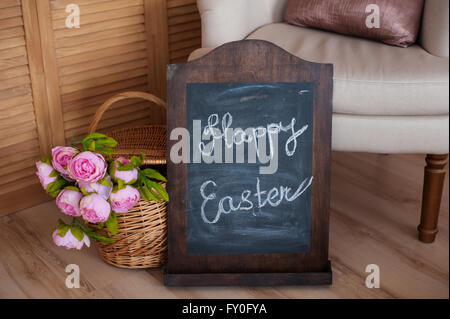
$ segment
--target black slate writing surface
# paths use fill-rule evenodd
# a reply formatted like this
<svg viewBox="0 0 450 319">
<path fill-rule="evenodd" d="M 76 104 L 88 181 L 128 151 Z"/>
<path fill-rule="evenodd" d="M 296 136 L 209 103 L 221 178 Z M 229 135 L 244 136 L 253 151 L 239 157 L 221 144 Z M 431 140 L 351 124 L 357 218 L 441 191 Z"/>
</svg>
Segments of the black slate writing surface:
<svg viewBox="0 0 450 319">
<path fill-rule="evenodd" d="M 228 113 L 232 119 L 231 128 L 249 128 L 266 127 L 271 123 L 280 124 L 287 130 L 278 133 L 278 169 L 272 174 L 261 174 L 260 168 L 270 165 L 260 163 L 257 158 L 255 163 L 248 163 L 248 145 L 245 146 L 244 163 L 236 163 L 236 148 L 233 153 L 233 163 L 224 163 L 225 142 L 222 143 L 222 163 L 195 163 L 191 162 L 187 164 L 187 182 L 186 205 L 187 218 L 186 241 L 188 254 L 308 253 L 310 249 L 311 184 L 315 182 L 312 173 L 313 105 L 313 84 L 308 82 L 294 83 L 272 82 L 274 83 L 188 83 L 186 90 L 187 127 L 190 133 L 191 143 L 191 160 L 194 156 L 194 133 L 193 120 L 200 120 L 202 133 L 210 116 L 216 114 L 219 121 L 217 127 L 221 131 L 223 116 Z M 296 147 L 292 140 L 292 131 L 285 128 L 295 119 L 294 132 L 307 126 L 301 135 L 296 138 Z M 219 202 L 224 198 L 224 210 L 232 212 L 217 214 Z M 273 187 L 278 191 L 272 191 L 273 200 L 264 202 Z M 289 146 L 292 153 L 289 157 L 286 152 L 286 144 L 291 136 Z M 301 185 L 302 194 L 293 199 L 294 195 Z M 205 196 L 212 196 L 216 198 L 205 200 Z M 234 206 L 234 210 L 230 210 L 230 202 Z M 201 186 L 206 184 L 204 188 L 202 197 Z M 247 197 L 242 200 L 244 190 Z M 266 141 L 269 150 L 269 136 Z M 208 143 L 211 139 L 202 141 Z"/>
</svg>

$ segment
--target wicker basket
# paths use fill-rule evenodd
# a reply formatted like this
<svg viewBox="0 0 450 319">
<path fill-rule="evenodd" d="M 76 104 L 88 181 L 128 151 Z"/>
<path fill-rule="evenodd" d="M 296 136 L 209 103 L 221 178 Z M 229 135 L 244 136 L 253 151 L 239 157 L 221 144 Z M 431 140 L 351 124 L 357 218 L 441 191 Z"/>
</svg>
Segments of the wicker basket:
<svg viewBox="0 0 450 319">
<path fill-rule="evenodd" d="M 167 202 L 153 202 L 149 203 L 141 199 L 131 210 L 126 213 L 117 214 L 118 226 L 118 233 L 113 236 L 104 229 L 97 231 L 100 233 L 116 239 L 115 243 L 109 244 L 97 243 L 99 254 L 104 261 L 117 267 L 134 269 L 159 267 L 163 265 L 167 257 Z M 107 135 L 112 137 L 118 141 L 114 157 L 122 156 L 129 157 L 143 153 L 147 156 L 143 164 L 150 165 L 166 164 L 166 127 L 161 125 L 151 125 L 118 129 L 106 132 Z M 89 133 L 95 132 L 103 113 L 115 102 L 129 98 L 141 98 L 155 103 L 160 106 L 166 108 L 166 103 L 160 99 L 148 93 L 131 91 L 118 94 L 107 100 L 97 111 L 89 128 Z"/>
<path fill-rule="evenodd" d="M 118 226 L 118 233 L 112 237 L 105 228 L 97 232 L 117 239 L 113 244 L 104 244 L 100 242 L 96 242 L 99 253 L 102 259 L 109 264 L 122 268 L 136 269 L 141 268 L 153 268 L 162 266 L 166 260 L 167 256 L 167 202 L 162 202 L 158 203 L 154 202 L 149 203 L 141 199 L 129 212 L 125 213 L 117 214 Z"/>
<path fill-rule="evenodd" d="M 134 155 L 138 155 L 142 152 L 147 156 L 143 164 L 166 164 L 166 126 L 162 125 L 147 125 L 149 126 L 130 127 L 107 131 L 106 134 L 118 141 L 114 158 L 121 156 L 126 157 L 130 157 Z M 143 92 L 128 91 L 115 95 L 102 104 L 95 114 L 89 129 L 89 134 L 95 132 L 99 122 L 104 112 L 113 104 L 121 100 L 132 98 L 140 98 L 154 103 L 166 109 L 166 102 L 151 94 Z"/>
</svg>

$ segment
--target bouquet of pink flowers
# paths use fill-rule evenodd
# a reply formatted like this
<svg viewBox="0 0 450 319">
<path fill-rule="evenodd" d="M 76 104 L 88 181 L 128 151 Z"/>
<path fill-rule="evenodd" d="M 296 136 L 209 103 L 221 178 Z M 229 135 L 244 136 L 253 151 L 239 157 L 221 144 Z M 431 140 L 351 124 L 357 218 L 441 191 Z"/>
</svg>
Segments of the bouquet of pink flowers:
<svg viewBox="0 0 450 319">
<path fill-rule="evenodd" d="M 71 223 L 67 224 L 60 219 L 59 224 L 52 233 L 55 244 L 70 249 L 75 248 L 79 250 L 85 245 L 89 247 L 90 243 L 89 237 L 105 243 L 113 243 L 114 239 L 100 235 L 89 228 L 87 223 L 96 224 L 99 229 L 106 227 L 111 234 L 116 235 L 118 230 L 117 214 L 126 213 L 139 201 L 141 197 L 147 201 L 169 201 L 168 195 L 165 189 L 159 182 L 166 182 L 165 178 L 155 170 L 149 168 L 141 169 L 144 158 L 143 154 L 126 159 L 122 157 L 112 160 L 111 156 L 117 143 L 112 137 L 99 133 L 92 133 L 77 144 L 72 142 L 72 146 L 58 146 L 52 149 L 52 156 L 43 158 L 36 163 L 37 174 L 43 187 L 48 194 L 56 198 L 56 204 L 62 213 L 73 217 Z M 80 149 L 74 146 L 80 144 Z M 83 224 L 79 219 L 85 220 Z"/>
</svg>

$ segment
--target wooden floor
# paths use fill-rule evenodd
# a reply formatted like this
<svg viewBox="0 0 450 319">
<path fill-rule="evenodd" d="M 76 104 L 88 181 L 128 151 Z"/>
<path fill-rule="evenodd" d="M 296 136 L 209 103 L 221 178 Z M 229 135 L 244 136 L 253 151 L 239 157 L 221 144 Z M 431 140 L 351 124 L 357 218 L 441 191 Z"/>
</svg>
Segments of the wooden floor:
<svg viewBox="0 0 450 319">
<path fill-rule="evenodd" d="M 0 218 L 0 298 L 74 298 L 78 297 L 93 298 L 149 298 L 449 298 L 449 219 L 448 174 L 446 180 L 439 224 L 441 229 L 434 244 L 422 244 L 417 239 L 416 227 L 419 221 L 420 203 L 424 161 L 424 155 L 385 155 L 342 153 L 334 153 L 332 168 L 332 190 L 330 242 L 330 258 L 332 262 L 334 282 L 331 287 L 280 287 L 258 288 L 241 287 L 229 288 L 167 288 L 162 284 L 162 270 L 123 270 L 107 265 L 99 259 L 95 248 L 84 249 L 80 252 L 66 250 L 55 246 L 52 242 L 50 233 L 60 215 L 54 203 L 50 202 L 4 217 Z M 72 263 L 79 264 L 81 275 L 81 289 L 68 289 L 65 285 L 65 266 Z M 377 289 L 365 288 L 365 267 L 369 264 L 377 264 L 380 268 L 381 287 Z"/>
</svg>

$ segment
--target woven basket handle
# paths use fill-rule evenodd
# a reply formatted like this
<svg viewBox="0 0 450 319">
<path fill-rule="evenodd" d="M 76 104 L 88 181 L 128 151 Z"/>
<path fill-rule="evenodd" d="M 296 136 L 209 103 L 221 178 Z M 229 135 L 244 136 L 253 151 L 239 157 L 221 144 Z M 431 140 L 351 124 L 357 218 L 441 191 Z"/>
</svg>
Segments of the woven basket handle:
<svg viewBox="0 0 450 319">
<path fill-rule="evenodd" d="M 91 123 L 89 127 L 88 133 L 90 134 L 96 131 L 99 122 L 102 116 L 107 109 L 114 103 L 118 101 L 130 98 L 140 98 L 154 103 L 163 107 L 165 111 L 167 106 L 163 100 L 159 98 L 154 95 L 148 93 L 135 91 L 130 91 L 126 92 L 120 93 L 111 97 L 102 104 L 96 112 Z"/>
</svg>

